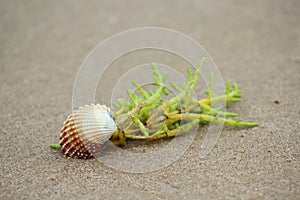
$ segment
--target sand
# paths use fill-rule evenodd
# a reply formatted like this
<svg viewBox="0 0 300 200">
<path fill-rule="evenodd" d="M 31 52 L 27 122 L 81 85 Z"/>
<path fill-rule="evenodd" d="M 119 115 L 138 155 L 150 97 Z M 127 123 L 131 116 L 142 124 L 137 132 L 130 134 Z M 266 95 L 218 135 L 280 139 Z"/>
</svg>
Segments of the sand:
<svg viewBox="0 0 300 200">
<path fill-rule="evenodd" d="M 298 1 L 215 1 L 211 2 L 197 1 L 184 2 L 180 1 L 165 2 L 151 1 L 110 2 L 92 1 L 85 3 L 81 1 L 0 1 L 0 144 L 1 148 L 0 199 L 175 199 L 300 199 L 300 160 L 299 153 L 300 135 L 300 108 L 300 32 L 300 5 Z M 156 26 L 174 29 L 189 35 L 204 46 L 217 64 L 224 80 L 230 79 L 237 82 L 243 90 L 243 103 L 232 105 L 230 110 L 238 113 L 246 120 L 259 122 L 261 126 L 250 129 L 225 127 L 217 144 L 207 157 L 200 160 L 197 153 L 200 149 L 200 136 L 195 139 L 184 155 L 170 165 L 153 172 L 143 173 L 126 173 L 107 167 L 96 159 L 88 160 L 66 159 L 60 152 L 49 148 L 49 143 L 57 143 L 59 132 L 63 122 L 72 109 L 72 90 L 77 71 L 84 58 L 98 43 L 121 31 L 143 26 Z M 137 145 L 139 149 L 153 148 L 160 143 L 154 143 L 149 145 Z"/>
</svg>

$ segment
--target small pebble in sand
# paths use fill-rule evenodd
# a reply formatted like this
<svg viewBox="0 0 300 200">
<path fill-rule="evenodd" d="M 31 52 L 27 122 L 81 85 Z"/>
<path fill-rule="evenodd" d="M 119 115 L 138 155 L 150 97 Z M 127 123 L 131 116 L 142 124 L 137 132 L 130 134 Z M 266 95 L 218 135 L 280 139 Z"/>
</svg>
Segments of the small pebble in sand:
<svg viewBox="0 0 300 200">
<path fill-rule="evenodd" d="M 274 103 L 276 104 L 280 104 L 280 101 L 279 100 L 275 100 Z"/>
</svg>

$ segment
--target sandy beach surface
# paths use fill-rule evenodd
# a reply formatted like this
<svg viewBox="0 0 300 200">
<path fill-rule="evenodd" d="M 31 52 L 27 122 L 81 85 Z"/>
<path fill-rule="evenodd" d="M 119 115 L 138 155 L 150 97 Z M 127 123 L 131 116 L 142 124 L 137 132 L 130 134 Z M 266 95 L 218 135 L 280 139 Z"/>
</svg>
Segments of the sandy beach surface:
<svg viewBox="0 0 300 200">
<path fill-rule="evenodd" d="M 300 2 L 295 0 L 237 1 L 112 1 L 17 1 L 1 0 L 0 5 L 0 155 L 0 199 L 300 199 L 300 22 Z M 198 154 L 201 141 L 200 135 L 207 127 L 200 128 L 194 141 L 181 157 L 167 166 L 153 172 L 141 173 L 128 173 L 108 167 L 96 159 L 86 160 L 67 159 L 58 151 L 49 148 L 49 144 L 58 142 L 59 133 L 63 122 L 72 110 L 72 91 L 77 72 L 83 60 L 96 45 L 110 36 L 129 29 L 147 26 L 155 26 L 173 29 L 187 34 L 204 46 L 216 63 L 224 80 L 230 79 L 238 83 L 243 90 L 243 102 L 231 106 L 230 111 L 239 113 L 244 120 L 260 122 L 260 126 L 253 128 L 234 128 L 225 126 L 217 144 L 207 157 L 199 159 Z M 164 143 L 141 144 L 133 142 L 131 147 L 137 151 L 159 148 Z M 108 79 L 119 73 L 116 69 L 107 75 Z M 98 94 L 98 101 L 106 100 L 104 95 Z M 122 64 L 130 66 L 131 62 L 125 59 Z M 146 55 L 154 60 L 157 54 Z"/>
</svg>

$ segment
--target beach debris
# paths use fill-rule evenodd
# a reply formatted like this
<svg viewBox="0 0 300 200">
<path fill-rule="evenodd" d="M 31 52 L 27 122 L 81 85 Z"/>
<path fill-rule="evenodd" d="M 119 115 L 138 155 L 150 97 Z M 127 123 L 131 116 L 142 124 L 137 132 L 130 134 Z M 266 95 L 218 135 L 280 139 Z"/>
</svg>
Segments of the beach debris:
<svg viewBox="0 0 300 200">
<path fill-rule="evenodd" d="M 104 105 L 96 104 L 92 104 L 83 106 L 78 109 L 73 111 L 72 115 L 69 115 L 63 126 L 61 130 L 60 141 L 61 148 L 63 153 L 68 156 L 72 158 L 88 159 L 96 156 L 100 153 L 107 143 L 113 134 L 117 132 L 117 128 L 109 108 Z"/>
<path fill-rule="evenodd" d="M 111 113 L 110 108 L 104 105 L 96 104 L 86 105 L 74 111 L 65 122 L 61 131 L 60 144 L 51 144 L 50 147 L 58 149 L 61 148 L 64 154 L 72 158 L 86 159 L 95 157 L 102 151 L 106 144 L 110 141 L 116 145 L 125 146 L 127 141 L 131 139 L 138 140 L 154 140 L 188 134 L 193 128 L 197 128 L 199 124 L 206 124 L 211 122 L 226 124 L 233 126 L 253 127 L 258 125 L 258 123 L 252 122 L 245 122 L 235 113 L 229 112 L 225 112 L 224 108 L 216 107 L 216 103 L 225 102 L 227 108 L 233 102 L 241 102 L 241 91 L 237 84 L 228 81 L 223 95 L 215 95 L 213 89 L 214 78 L 211 73 L 209 87 L 206 91 L 207 97 L 201 100 L 195 99 L 194 94 L 204 62 L 203 58 L 197 69 L 194 70 L 188 66 L 188 80 L 181 87 L 171 83 L 173 88 L 178 94 L 174 97 L 170 98 L 166 98 L 170 92 L 166 85 L 166 75 L 162 76 L 155 63 L 151 63 L 154 79 L 153 84 L 157 87 L 155 91 L 147 92 L 137 82 L 132 82 L 140 94 L 136 94 L 128 89 L 127 93 L 130 100 L 120 99 L 112 105 L 117 109 L 114 113 Z"/>
</svg>

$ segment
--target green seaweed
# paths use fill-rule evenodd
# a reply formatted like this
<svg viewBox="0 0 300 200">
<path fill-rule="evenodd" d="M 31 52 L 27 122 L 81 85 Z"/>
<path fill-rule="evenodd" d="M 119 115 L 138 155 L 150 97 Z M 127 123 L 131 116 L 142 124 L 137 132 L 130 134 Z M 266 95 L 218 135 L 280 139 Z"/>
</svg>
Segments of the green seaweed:
<svg viewBox="0 0 300 200">
<path fill-rule="evenodd" d="M 134 82 L 132 84 L 136 87 L 140 94 L 136 94 L 128 93 L 129 101 L 120 100 L 114 105 L 117 111 L 115 112 L 114 117 L 120 130 L 112 137 L 112 141 L 117 144 L 125 145 L 126 139 L 139 139 L 154 140 L 166 137 L 173 137 L 187 132 L 191 129 L 199 124 L 206 124 L 211 122 L 222 123 L 238 127 L 253 127 L 258 125 L 258 123 L 252 122 L 245 122 L 238 118 L 238 113 L 225 112 L 213 105 L 220 102 L 225 102 L 227 108 L 233 102 L 241 102 L 241 91 L 236 83 L 232 84 L 229 80 L 223 95 L 217 96 L 214 93 L 214 77 L 212 73 L 210 77 L 209 89 L 206 91 L 207 97 L 200 100 L 194 99 L 193 94 L 197 85 L 205 61 L 203 58 L 194 73 L 192 68 L 188 66 L 188 80 L 181 87 L 174 84 L 170 83 L 173 88 L 178 92 L 177 96 L 164 101 L 163 95 L 168 96 L 169 92 L 165 84 L 166 80 L 166 75 L 161 75 L 155 63 L 151 63 L 153 71 L 153 85 L 157 86 L 156 90 L 149 93 L 142 89 L 140 85 Z M 120 142 L 120 134 L 124 140 Z"/>
</svg>

